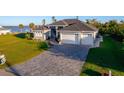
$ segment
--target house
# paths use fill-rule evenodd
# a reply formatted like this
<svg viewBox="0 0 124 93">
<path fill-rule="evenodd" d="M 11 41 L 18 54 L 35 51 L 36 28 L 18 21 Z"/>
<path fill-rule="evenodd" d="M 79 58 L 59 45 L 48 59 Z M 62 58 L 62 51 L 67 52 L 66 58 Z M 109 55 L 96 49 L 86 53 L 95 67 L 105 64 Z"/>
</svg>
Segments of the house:
<svg viewBox="0 0 124 93">
<path fill-rule="evenodd" d="M 34 39 L 41 39 L 45 40 L 49 38 L 52 40 L 54 40 L 58 39 L 60 44 L 69 44 L 84 45 L 94 45 L 94 43 L 96 39 L 96 37 L 98 33 L 98 29 L 85 23 L 86 22 L 83 22 L 77 19 L 66 19 L 58 21 L 57 21 L 53 23 L 46 26 L 46 25 L 39 26 L 41 25 L 39 25 L 35 26 L 34 30 L 33 31 L 34 35 Z"/>
<path fill-rule="evenodd" d="M 59 38 L 60 43 L 63 44 L 70 44 L 85 45 L 93 45 L 97 35 L 98 31 L 98 29 L 87 24 L 86 23 L 76 19 L 66 19 L 62 20 L 55 22 L 51 24 L 49 24 L 49 25 L 51 29 L 51 33 L 50 31 L 51 38 Z"/>
<path fill-rule="evenodd" d="M 49 30 L 48 26 L 42 25 L 36 25 L 33 30 L 34 39 L 40 39 L 44 40 L 48 39 L 50 32 L 50 28 Z"/>
<path fill-rule="evenodd" d="M 0 26 L 0 35 L 4 35 L 12 33 L 11 32 L 11 30 L 9 29 L 3 28 L 5 27 Z"/>
</svg>

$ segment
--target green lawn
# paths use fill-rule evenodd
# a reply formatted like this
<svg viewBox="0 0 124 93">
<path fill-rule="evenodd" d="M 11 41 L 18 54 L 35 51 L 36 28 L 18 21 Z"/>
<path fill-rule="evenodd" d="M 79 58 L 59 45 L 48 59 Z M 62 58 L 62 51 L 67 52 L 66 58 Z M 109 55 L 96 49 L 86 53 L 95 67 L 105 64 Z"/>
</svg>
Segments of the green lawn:
<svg viewBox="0 0 124 93">
<path fill-rule="evenodd" d="M 44 42 L 39 42 L 41 43 L 32 40 L 28 40 L 18 35 L 17 36 L 13 35 L 7 35 L 3 36 L 0 36 L 0 52 L 4 53 L 6 55 L 7 59 L 7 63 L 8 65 L 12 65 L 20 63 L 25 61 L 37 55 L 43 51 L 44 49 Z M 4 65 L 0 66 L 0 68 L 2 68 L 6 66 L 7 65 Z"/>
<path fill-rule="evenodd" d="M 124 75 L 124 43 L 119 43 L 121 42 L 116 41 L 109 37 L 104 37 L 104 42 L 101 43 L 101 47 L 97 48 L 94 48 L 90 49 L 86 62 L 83 67 L 82 70 L 81 75 L 96 76 L 96 75 L 98 76 L 102 74 L 103 73 L 108 73 L 109 69 L 110 70 L 112 71 L 112 75 L 117 76 Z"/>
</svg>

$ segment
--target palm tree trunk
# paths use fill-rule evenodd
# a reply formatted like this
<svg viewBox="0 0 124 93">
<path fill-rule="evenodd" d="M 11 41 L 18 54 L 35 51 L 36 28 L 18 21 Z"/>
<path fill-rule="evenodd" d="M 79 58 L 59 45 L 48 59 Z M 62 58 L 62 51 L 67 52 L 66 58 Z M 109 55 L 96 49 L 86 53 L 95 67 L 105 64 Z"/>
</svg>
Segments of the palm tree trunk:
<svg viewBox="0 0 124 93">
<path fill-rule="evenodd" d="M 30 28 L 30 34 L 32 32 L 32 28 Z"/>
<path fill-rule="evenodd" d="M 20 29 L 20 32 L 22 32 L 22 29 Z"/>
</svg>

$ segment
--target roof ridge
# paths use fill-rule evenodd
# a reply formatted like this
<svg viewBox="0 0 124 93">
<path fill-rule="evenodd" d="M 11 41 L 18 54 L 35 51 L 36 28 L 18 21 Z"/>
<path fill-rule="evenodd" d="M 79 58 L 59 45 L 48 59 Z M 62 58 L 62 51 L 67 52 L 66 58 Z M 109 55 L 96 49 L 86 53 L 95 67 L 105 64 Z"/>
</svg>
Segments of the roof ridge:
<svg viewBox="0 0 124 93">
<path fill-rule="evenodd" d="M 64 20 L 61 21 L 66 25 L 70 25 Z"/>
<path fill-rule="evenodd" d="M 86 22 L 80 22 L 82 23 L 90 28 L 94 30 L 99 30 L 97 28 L 89 24 L 84 23 Z"/>
</svg>

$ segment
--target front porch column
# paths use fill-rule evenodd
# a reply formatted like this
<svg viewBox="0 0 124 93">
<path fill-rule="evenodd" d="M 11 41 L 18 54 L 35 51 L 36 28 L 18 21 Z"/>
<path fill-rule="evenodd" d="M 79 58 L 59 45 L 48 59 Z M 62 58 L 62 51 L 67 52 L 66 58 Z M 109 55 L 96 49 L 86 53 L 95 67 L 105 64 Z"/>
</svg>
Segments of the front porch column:
<svg viewBox="0 0 124 93">
<path fill-rule="evenodd" d="M 56 31 L 56 39 L 58 36 L 58 26 L 55 27 Z"/>
<path fill-rule="evenodd" d="M 59 44 L 63 43 L 62 42 L 62 33 L 60 31 L 59 35 L 60 33 L 60 39 Z"/>
<path fill-rule="evenodd" d="M 58 30 L 56 30 L 56 38 L 58 38 Z"/>
</svg>

